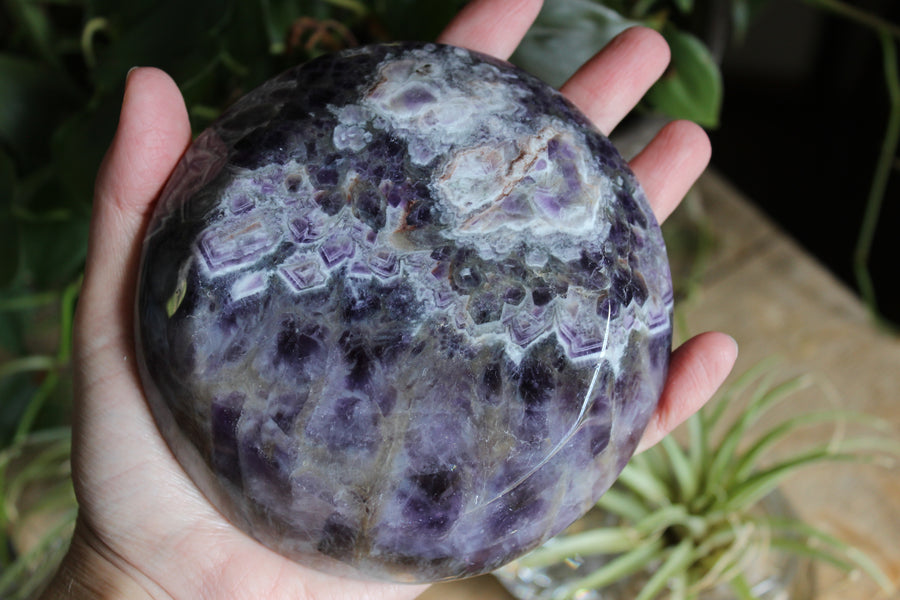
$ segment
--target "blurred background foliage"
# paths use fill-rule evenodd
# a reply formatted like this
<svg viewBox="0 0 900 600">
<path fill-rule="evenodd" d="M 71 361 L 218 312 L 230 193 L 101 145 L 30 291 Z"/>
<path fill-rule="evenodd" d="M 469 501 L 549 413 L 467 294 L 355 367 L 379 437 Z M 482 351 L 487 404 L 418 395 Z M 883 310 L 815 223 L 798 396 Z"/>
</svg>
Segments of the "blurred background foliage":
<svg viewBox="0 0 900 600">
<path fill-rule="evenodd" d="M 467 0 L 189 0 L 0 0 L 0 598 L 28 598 L 53 569 L 64 551 L 76 512 L 69 474 L 71 387 L 70 360 L 71 328 L 85 256 L 94 176 L 115 130 L 126 74 L 131 66 L 156 66 L 172 74 L 184 95 L 195 133 L 203 129 L 232 101 L 280 71 L 319 54 L 361 44 L 402 39 L 432 40 Z M 672 47 L 672 66 L 639 107 L 639 111 L 691 119 L 711 128 L 718 125 L 724 91 L 719 64 L 728 44 L 740 39 L 766 0 L 546 0 L 543 12 L 512 60 L 556 86 L 619 31 L 638 23 L 660 30 Z M 833 5 L 835 0 L 814 0 L 810 4 Z"/>
</svg>

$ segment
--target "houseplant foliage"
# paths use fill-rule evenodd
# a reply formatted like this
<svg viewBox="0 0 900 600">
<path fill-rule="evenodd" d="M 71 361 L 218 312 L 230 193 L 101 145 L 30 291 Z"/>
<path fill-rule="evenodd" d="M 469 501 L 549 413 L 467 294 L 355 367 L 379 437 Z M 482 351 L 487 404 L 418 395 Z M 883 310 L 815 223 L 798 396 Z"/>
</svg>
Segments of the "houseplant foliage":
<svg viewBox="0 0 900 600">
<path fill-rule="evenodd" d="M 769 0 L 567 0 L 546 2 L 536 22 L 513 57 L 513 61 L 555 85 L 560 84 L 591 56 L 593 49 L 601 47 L 623 29 L 638 24 L 656 29 L 668 40 L 672 56 L 668 71 L 646 96 L 639 109 L 674 118 L 690 119 L 710 128 L 717 127 L 724 94 L 719 64 L 728 45 L 740 42 L 754 18 L 764 10 L 777 10 L 777 4 Z M 875 284 L 870 274 L 868 265 L 887 186 L 892 173 L 900 139 L 900 69 L 897 57 L 897 44 L 900 39 L 900 26 L 844 0 L 797 0 L 813 9 L 839 18 L 871 32 L 879 41 L 883 59 L 884 80 L 888 98 L 888 113 L 884 136 L 866 196 L 863 216 L 852 259 L 858 291 L 876 323 L 890 330 L 896 328 L 885 321 L 878 309 Z"/>
<path fill-rule="evenodd" d="M 579 524 L 498 573 L 513 593 L 528 590 L 522 597 L 551 600 L 624 597 L 646 600 L 663 597 L 678 599 L 731 597 L 741 599 L 778 596 L 759 596 L 773 581 L 770 571 L 760 571 L 760 560 L 776 569 L 796 558 L 826 562 L 848 573 L 860 572 L 874 579 L 887 594 L 894 591 L 893 584 L 872 558 L 833 536 L 790 515 L 766 509 L 781 483 L 802 467 L 837 461 L 854 461 L 892 464 L 900 449 L 888 423 L 850 410 L 826 409 L 772 420 L 771 411 L 798 391 L 816 383 L 809 375 L 779 381 L 771 362 L 765 362 L 745 372 L 683 426 L 683 445 L 672 436 L 632 459 L 616 483 L 598 502 L 594 516 L 604 515 L 603 525 L 583 527 Z M 779 449 L 783 442 L 810 428 L 831 427 L 829 439 L 784 451 Z M 620 596 L 591 593 L 631 577 L 634 586 Z"/>
<path fill-rule="evenodd" d="M 413 0 L 199 0 L 191 2 L 144 0 L 0 0 L 0 500 L 0 598 L 27 598 L 61 557 L 74 521 L 74 500 L 68 471 L 71 327 L 85 254 L 94 175 L 115 129 L 126 71 L 134 65 L 157 65 L 173 75 L 184 95 L 195 131 L 201 131 L 234 99 L 276 73 L 319 54 L 357 44 L 396 39 L 431 39 L 466 1 L 424 2 Z M 696 17 L 708 3 L 696 0 L 546 0 L 547 10 L 515 59 L 526 66 L 529 44 L 579 34 L 577 50 L 592 53 L 623 28 L 636 22 L 656 28 L 667 37 L 673 49 L 674 68 L 648 98 L 648 106 L 674 117 L 687 117 L 715 126 L 722 97 L 715 47 Z M 767 0 L 734 0 L 726 21 L 739 33 Z M 26 543 L 20 533 L 38 519 L 46 536 Z M 876 20 L 861 19 L 892 40 L 897 34 Z M 845 5 L 831 0 L 807 0 L 838 11 Z M 561 50 L 573 70 L 581 56 Z M 897 93 L 897 126 L 900 130 L 900 97 Z M 33 502 L 35 490 L 39 490 L 41 502 Z M 857 11 L 846 16 L 860 20 Z"/>
<path fill-rule="evenodd" d="M 155 65 L 170 73 L 182 89 L 195 131 L 201 130 L 237 97 L 284 69 L 322 53 L 364 43 L 404 38 L 433 39 L 464 1 L 432 3 L 409 0 L 202 0 L 187 2 L 144 0 L 123 3 L 106 0 L 1 0 L 0 5 L 0 500 L 0 598 L 28 598 L 62 557 L 74 522 L 75 502 L 69 475 L 71 388 L 70 357 L 71 327 L 85 255 L 94 175 L 116 127 L 126 72 L 134 65 Z"/>
</svg>

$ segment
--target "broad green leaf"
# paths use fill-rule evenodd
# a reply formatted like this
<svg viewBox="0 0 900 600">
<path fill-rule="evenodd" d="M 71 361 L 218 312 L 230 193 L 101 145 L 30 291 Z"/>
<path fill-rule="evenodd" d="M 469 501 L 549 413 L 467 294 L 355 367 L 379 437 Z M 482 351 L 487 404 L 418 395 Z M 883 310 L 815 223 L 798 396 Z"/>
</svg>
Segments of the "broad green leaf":
<svg viewBox="0 0 900 600">
<path fill-rule="evenodd" d="M 559 87 L 584 63 L 619 33 L 638 23 L 627 19 L 617 12 L 591 0 L 546 1 L 536 20 L 511 58 L 512 62 L 555 87 Z"/>
<path fill-rule="evenodd" d="M 58 58 L 54 50 L 54 32 L 49 19 L 43 6 L 32 0 L 7 0 L 6 5 L 12 21 L 16 24 L 20 33 L 28 39 L 29 44 L 44 61 L 58 67 Z"/>
<path fill-rule="evenodd" d="M 49 141 L 55 127 L 75 108 L 79 93 L 68 83 L 64 74 L 53 70 L 37 61 L 6 54 L 0 54 L 0 137 L 0 147 L 5 146 L 22 169 L 28 169 L 46 159 L 49 153 Z"/>
<path fill-rule="evenodd" d="M 67 120 L 56 132 L 52 141 L 52 167 L 55 178 L 42 193 L 56 200 L 56 206 L 66 208 L 72 213 L 84 213 L 91 205 L 94 182 L 100 164 L 115 131 L 121 99 L 119 95 L 107 94 L 98 99 L 96 108 L 85 110 Z M 33 202 L 38 206 L 46 206 L 45 202 Z"/>
<path fill-rule="evenodd" d="M 381 26 L 385 28 L 392 39 L 433 40 L 460 9 L 467 3 L 463 0 L 447 0 L 440 2 L 423 2 L 419 0 L 383 0 L 374 2 L 375 13 Z"/>
<path fill-rule="evenodd" d="M 670 46 L 672 59 L 668 71 L 651 89 L 645 99 L 651 107 L 673 118 L 692 120 L 706 127 L 717 127 L 723 96 L 723 84 L 720 70 L 704 44 L 694 36 L 668 25 L 662 31 Z"/>
<path fill-rule="evenodd" d="M 694 0 L 674 0 L 675 5 L 680 11 L 684 13 L 688 13 L 692 11 L 694 7 Z"/>
<path fill-rule="evenodd" d="M 81 215 L 65 221 L 41 223 L 26 223 L 22 225 L 24 262 L 28 275 L 35 286 L 44 289 L 60 285 L 73 279 L 82 266 L 87 251 L 88 215 Z"/>
<path fill-rule="evenodd" d="M 127 72 L 131 67 L 138 65 L 153 65 L 163 69 L 179 81 L 196 74 L 218 53 L 220 46 L 210 30 L 219 25 L 223 14 L 228 14 L 229 3 L 224 0 L 195 0 L 188 2 L 177 0 L 167 0 L 152 3 L 139 20 L 130 22 L 121 17 L 121 10 L 114 9 L 96 16 L 109 18 L 114 35 L 108 46 L 98 53 L 98 65 L 94 74 L 96 83 L 101 92 L 108 93 L 120 90 Z"/>
<path fill-rule="evenodd" d="M 85 15 L 87 20 L 97 17 L 105 17 L 114 18 L 117 26 L 129 27 L 143 19 L 151 12 L 155 3 L 154 0 L 135 0 L 123 3 L 119 0 L 83 0 L 85 7 Z"/>
</svg>

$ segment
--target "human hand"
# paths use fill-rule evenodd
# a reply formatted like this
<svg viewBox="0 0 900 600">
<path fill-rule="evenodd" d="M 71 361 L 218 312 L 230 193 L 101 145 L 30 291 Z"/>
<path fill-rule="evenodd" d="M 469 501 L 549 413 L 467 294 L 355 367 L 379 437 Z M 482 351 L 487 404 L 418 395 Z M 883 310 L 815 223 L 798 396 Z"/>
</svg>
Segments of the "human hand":
<svg viewBox="0 0 900 600">
<path fill-rule="evenodd" d="M 423 587 L 349 580 L 314 571 L 276 555 L 233 527 L 205 500 L 183 471 L 160 436 L 143 396 L 135 362 L 132 312 L 142 237 L 156 198 L 191 138 L 184 102 L 172 80 L 156 69 L 137 69 L 129 75 L 118 131 L 97 178 L 87 269 L 76 321 L 73 471 L 80 510 L 71 550 L 45 597 L 184 598 L 411 599 L 422 593 Z M 633 29 L 622 34 L 570 80 L 562 91 L 608 134 L 664 70 L 669 56 L 664 40 L 651 30 Z M 674 352 L 665 391 L 640 446 L 649 447 L 702 405 L 720 384 L 734 362 L 736 348 L 729 337 L 709 332 L 691 340 Z M 661 221 L 671 212 L 708 163 L 710 148 L 702 129 L 684 121 L 667 126 L 631 163 Z M 508 58 L 540 9 L 540 0 L 476 0 L 460 13 L 438 40 Z"/>
</svg>

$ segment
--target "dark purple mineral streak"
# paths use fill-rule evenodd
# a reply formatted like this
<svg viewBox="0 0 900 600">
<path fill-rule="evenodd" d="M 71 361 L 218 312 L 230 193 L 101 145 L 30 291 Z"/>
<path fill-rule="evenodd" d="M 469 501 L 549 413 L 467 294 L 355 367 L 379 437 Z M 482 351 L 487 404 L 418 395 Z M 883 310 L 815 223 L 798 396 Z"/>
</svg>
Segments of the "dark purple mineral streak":
<svg viewBox="0 0 900 600">
<path fill-rule="evenodd" d="M 239 100 L 186 152 L 158 203 L 145 243 L 137 302 L 138 357 L 148 402 L 176 456 L 204 493 L 236 526 L 283 555 L 320 569 L 363 577 L 408 581 L 433 581 L 488 572 L 536 547 L 580 516 L 609 487 L 635 449 L 662 390 L 670 348 L 672 288 L 661 234 L 634 176 L 609 142 L 561 95 L 510 64 L 458 48 L 429 44 L 375 45 L 323 57 L 286 72 Z"/>
</svg>

